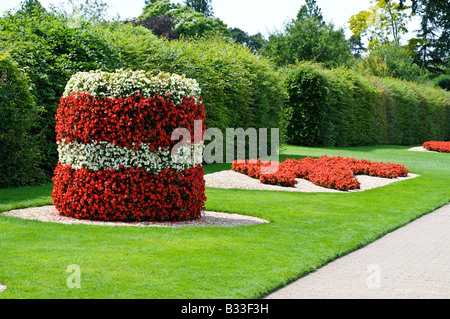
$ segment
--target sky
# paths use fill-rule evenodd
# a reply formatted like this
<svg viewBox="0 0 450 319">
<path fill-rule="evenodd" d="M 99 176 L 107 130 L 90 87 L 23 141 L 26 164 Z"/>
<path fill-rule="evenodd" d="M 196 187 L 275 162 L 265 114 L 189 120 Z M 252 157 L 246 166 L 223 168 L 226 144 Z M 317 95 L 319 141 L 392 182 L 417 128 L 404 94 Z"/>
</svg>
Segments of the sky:
<svg viewBox="0 0 450 319">
<path fill-rule="evenodd" d="M 295 18 L 300 8 L 306 2 L 303 0 L 213 0 L 212 4 L 215 17 L 219 18 L 223 21 L 230 27 L 237 27 L 245 31 L 251 35 L 260 32 L 267 37 L 269 33 L 282 29 L 285 23 L 291 19 Z M 371 5 L 371 0 L 317 0 L 317 4 L 321 8 L 323 15 L 325 21 L 334 23 L 336 29 L 341 27 L 345 29 L 347 37 L 351 35 L 347 22 L 351 16 L 362 10 L 367 10 Z M 116 17 L 118 12 L 121 19 L 137 17 L 141 14 L 144 6 L 144 0 L 102 0 L 110 5 L 110 15 Z M 0 13 L 6 10 L 19 7 L 21 0 L 0 0 Z M 52 4 L 57 4 L 65 0 L 40 0 L 43 6 L 47 8 Z M 410 24 L 410 30 L 418 29 L 419 25 L 416 21 Z M 171 2 L 178 3 L 184 2 L 181 0 L 171 0 Z M 404 38 L 410 38 L 407 34 Z"/>
</svg>

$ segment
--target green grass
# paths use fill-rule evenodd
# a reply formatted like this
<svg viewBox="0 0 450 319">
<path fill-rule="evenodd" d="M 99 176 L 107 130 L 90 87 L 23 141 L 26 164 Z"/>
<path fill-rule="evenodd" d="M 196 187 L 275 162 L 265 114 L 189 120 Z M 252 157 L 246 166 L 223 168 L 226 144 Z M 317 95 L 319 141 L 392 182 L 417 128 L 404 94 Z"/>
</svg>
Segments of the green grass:
<svg viewBox="0 0 450 319">
<path fill-rule="evenodd" d="M 12 188 L 4 189 L 0 189 L 0 212 L 27 207 L 34 207 L 48 205 L 52 205 L 51 192 L 52 192 L 53 184 L 46 184 L 39 186 L 31 186 Z"/>
<path fill-rule="evenodd" d="M 207 189 L 207 210 L 240 213 L 268 219 L 269 224 L 231 228 L 199 228 L 193 227 L 173 229 L 51 224 L 14 218 L 0 215 L 0 283 L 7 285 L 7 289 L 0 294 L 0 298 L 259 298 L 339 257 L 357 249 L 433 210 L 448 203 L 450 199 L 450 154 L 407 152 L 408 147 L 388 146 L 347 148 L 343 149 L 294 147 L 288 146 L 281 158 L 328 155 L 363 158 L 375 161 L 402 163 L 420 177 L 361 192 L 347 194 L 335 193 L 301 193 L 237 190 Z M 0 210 L 51 203 L 51 185 L 0 190 Z M 66 270 L 72 263 L 81 266 L 81 289 L 69 289 L 66 283 L 69 274 Z M 206 173 L 229 168 L 229 164 L 206 166 Z"/>
</svg>

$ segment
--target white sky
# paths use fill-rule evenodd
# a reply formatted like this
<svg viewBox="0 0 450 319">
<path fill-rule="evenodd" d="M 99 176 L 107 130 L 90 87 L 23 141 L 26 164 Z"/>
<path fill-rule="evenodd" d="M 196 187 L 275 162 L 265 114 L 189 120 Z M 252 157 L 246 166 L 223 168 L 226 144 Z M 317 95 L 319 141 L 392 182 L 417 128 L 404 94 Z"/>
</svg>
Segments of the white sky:
<svg viewBox="0 0 450 319">
<path fill-rule="evenodd" d="M 214 0 L 212 1 L 214 16 L 219 18 L 223 21 L 230 27 L 238 27 L 250 34 L 254 34 L 260 32 L 266 37 L 270 31 L 282 29 L 285 22 L 296 17 L 298 11 L 305 1 L 303 0 Z M 317 0 L 317 4 L 321 8 L 325 21 L 334 23 L 336 29 L 342 27 L 346 30 L 348 38 L 351 34 L 347 27 L 347 22 L 351 16 L 370 7 L 370 0 Z M 102 0 L 111 6 L 110 16 L 117 16 L 117 12 L 122 19 L 136 17 L 140 15 L 144 6 L 144 0 Z M 0 0 L 0 14 L 6 10 L 19 7 L 21 0 Z M 43 6 L 48 8 L 52 4 L 57 4 L 65 0 L 40 0 Z M 410 24 L 409 29 L 412 31 L 419 28 L 417 21 Z M 184 2 L 181 0 L 170 0 L 176 3 Z M 406 34 L 405 38 L 411 37 Z"/>
</svg>

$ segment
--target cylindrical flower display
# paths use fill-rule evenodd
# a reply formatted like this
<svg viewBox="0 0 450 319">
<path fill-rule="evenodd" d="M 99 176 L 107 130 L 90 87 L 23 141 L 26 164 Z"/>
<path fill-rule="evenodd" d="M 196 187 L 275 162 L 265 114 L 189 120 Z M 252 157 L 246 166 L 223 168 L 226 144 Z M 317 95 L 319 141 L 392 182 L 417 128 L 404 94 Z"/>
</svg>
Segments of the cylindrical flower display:
<svg viewBox="0 0 450 319">
<path fill-rule="evenodd" d="M 54 185 L 52 196 L 55 206 L 61 215 L 83 219 L 114 221 L 180 221 L 200 218 L 206 200 L 202 161 L 205 112 L 197 81 L 182 76 L 164 73 L 154 76 L 143 71 L 118 70 L 114 73 L 96 71 L 76 73 L 69 81 L 60 102 L 56 117 L 57 121 L 56 128 L 59 159 L 53 179 Z M 190 133 L 189 142 L 182 145 L 171 136 L 179 127 Z"/>
</svg>

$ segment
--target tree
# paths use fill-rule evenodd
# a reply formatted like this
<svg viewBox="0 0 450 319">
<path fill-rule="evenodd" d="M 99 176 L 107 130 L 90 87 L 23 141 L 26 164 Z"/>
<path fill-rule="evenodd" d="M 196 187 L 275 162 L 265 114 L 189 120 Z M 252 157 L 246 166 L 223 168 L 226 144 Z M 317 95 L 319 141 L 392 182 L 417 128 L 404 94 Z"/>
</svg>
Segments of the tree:
<svg viewBox="0 0 450 319">
<path fill-rule="evenodd" d="M 212 0 L 184 0 L 185 5 L 193 9 L 198 12 L 202 13 L 207 17 L 212 17 L 213 15 L 212 4 L 211 6 Z"/>
<path fill-rule="evenodd" d="M 263 46 L 265 42 L 265 40 L 261 34 L 262 33 L 253 34 L 255 35 L 250 35 L 246 32 L 238 28 L 229 28 L 232 38 L 238 43 L 240 43 L 245 46 L 249 48 L 252 52 L 256 52 L 260 50 Z"/>
<path fill-rule="evenodd" d="M 139 21 L 134 24 L 139 25 L 151 30 L 153 34 L 162 37 L 164 37 L 170 40 L 178 39 L 179 35 L 174 29 L 174 25 L 173 18 L 166 15 L 162 15 L 158 16 L 151 16 Z"/>
<path fill-rule="evenodd" d="M 369 55 L 360 61 L 358 68 L 358 72 L 381 77 L 392 77 L 415 82 L 426 82 L 428 79 L 428 74 L 427 70 L 421 67 L 414 62 L 414 56 L 407 47 L 402 47 L 394 43 L 392 43 L 386 46 L 379 46 L 373 49 Z"/>
<path fill-rule="evenodd" d="M 289 64 L 293 64 L 297 61 L 313 61 L 321 63 L 328 67 L 332 67 L 349 64 L 353 60 L 343 29 L 335 30 L 333 23 L 324 23 L 321 13 L 320 8 L 318 8 L 315 0 L 308 0 L 306 4 L 301 7 L 297 19 L 286 24 L 285 30 L 271 34 L 268 41 L 263 47 L 262 52 L 273 59 L 278 65 L 283 66 Z"/>
<path fill-rule="evenodd" d="M 378 0 L 370 2 L 376 4 L 368 9 L 370 10 L 364 10 L 354 15 L 349 19 L 350 29 L 355 37 L 369 37 L 369 43 L 368 48 L 369 50 L 379 45 L 386 45 L 392 42 L 400 44 L 401 35 L 408 32 L 406 26 L 411 17 L 405 12 L 408 7 L 400 5 L 391 0 Z"/>
<path fill-rule="evenodd" d="M 421 28 L 418 34 L 418 38 L 410 40 L 410 47 L 416 51 L 419 62 L 432 71 L 437 72 L 444 72 L 444 65 L 450 66 L 450 60 L 449 56 L 450 48 L 450 4 L 448 0 L 410 0 L 411 4 L 412 12 L 421 17 Z M 405 6 L 406 0 L 400 0 L 400 6 Z"/>
<path fill-rule="evenodd" d="M 42 5 L 38 0 L 24 0 L 26 1 L 22 2 L 21 8 L 19 10 L 20 13 L 31 15 L 38 13 L 45 13 L 46 11 L 44 7 Z"/>
<path fill-rule="evenodd" d="M 67 20 L 67 24 L 72 27 L 80 28 L 82 25 L 87 23 L 92 24 L 98 24 L 109 20 L 108 11 L 111 6 L 102 0 L 68 0 L 68 9 L 61 2 L 59 7 L 53 6 L 53 13 L 62 16 Z"/>
<path fill-rule="evenodd" d="M 207 17 L 204 14 L 197 11 L 188 6 L 182 6 L 181 4 L 173 3 L 167 0 L 161 0 L 154 3 L 149 3 L 144 9 L 143 13 L 138 17 L 137 22 L 139 23 L 149 17 L 158 16 L 167 16 L 173 19 L 172 20 L 174 25 L 173 31 L 184 37 L 195 37 L 210 36 L 212 35 L 220 37 L 231 38 L 231 34 L 224 22 L 217 18 Z"/>
<path fill-rule="evenodd" d="M 363 54 L 366 50 L 363 43 L 362 42 L 361 36 L 351 36 L 348 42 L 350 50 L 353 56 L 358 59 L 362 57 L 362 52 Z"/>
<path fill-rule="evenodd" d="M 320 22 L 323 22 L 323 17 L 321 9 L 318 6 L 315 0 L 306 0 L 306 4 L 301 7 L 297 15 L 297 20 L 301 20 L 306 19 L 313 18 Z"/>
</svg>

